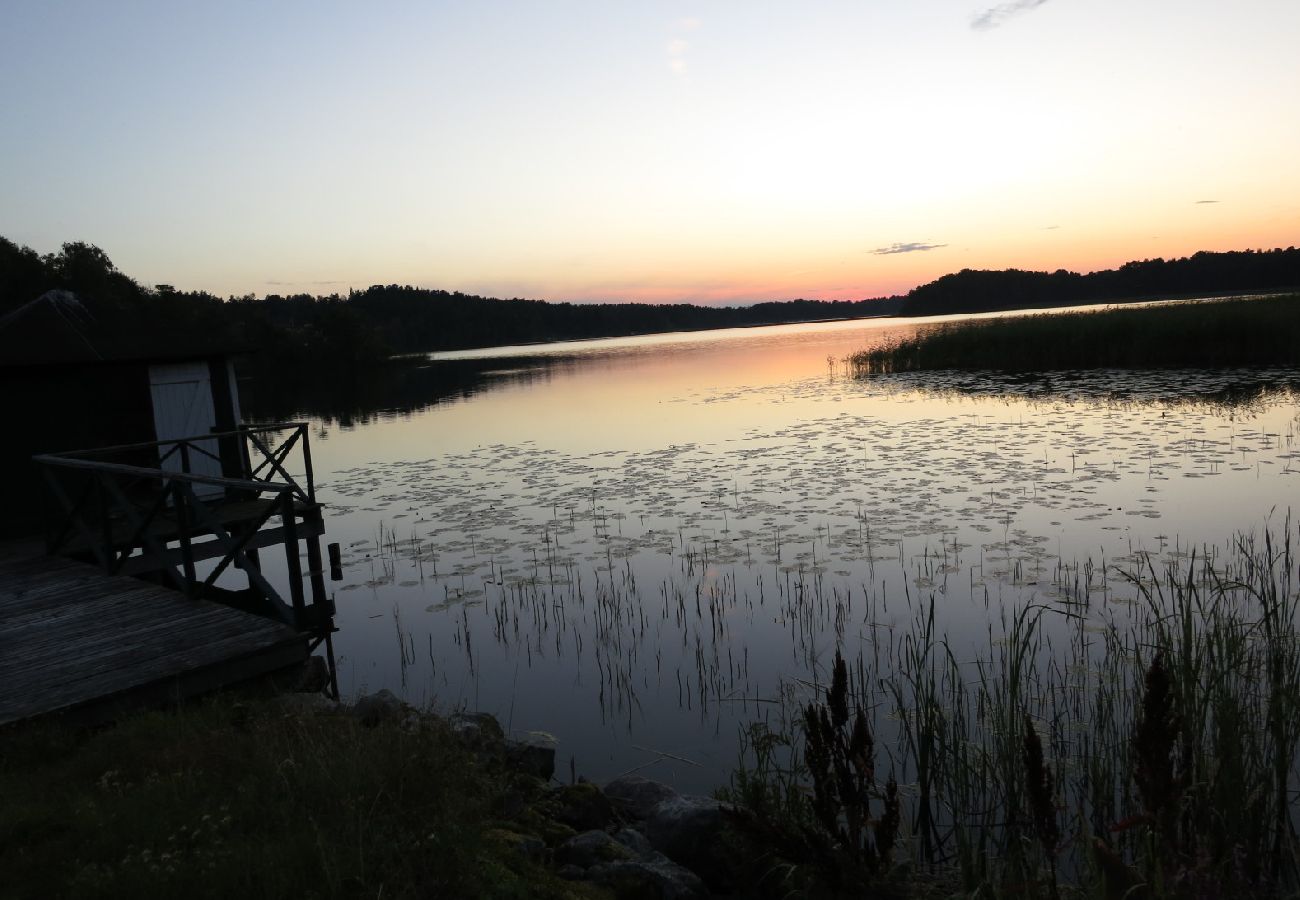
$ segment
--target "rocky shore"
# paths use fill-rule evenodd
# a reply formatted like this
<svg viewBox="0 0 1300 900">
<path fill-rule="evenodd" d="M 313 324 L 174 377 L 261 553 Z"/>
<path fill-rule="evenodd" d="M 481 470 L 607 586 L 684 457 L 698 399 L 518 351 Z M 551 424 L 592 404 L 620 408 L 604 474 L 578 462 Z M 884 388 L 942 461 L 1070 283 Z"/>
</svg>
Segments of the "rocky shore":
<svg viewBox="0 0 1300 900">
<path fill-rule="evenodd" d="M 500 808 L 500 826 L 490 832 L 490 838 L 529 858 L 552 868 L 559 877 L 606 889 L 616 896 L 676 900 L 745 894 L 762 879 L 761 861 L 766 855 L 751 838 L 744 813 L 714 798 L 681 794 L 668 785 L 632 774 L 598 785 L 577 777 L 566 784 L 555 780 L 556 739 L 540 732 L 506 732 L 491 714 L 458 712 L 445 716 L 413 709 L 387 690 L 361 697 L 351 705 L 335 704 L 318 695 L 286 695 L 281 702 L 326 713 L 352 715 L 364 725 L 416 728 L 425 720 L 441 720 L 484 764 L 504 766 L 509 787 Z"/>
</svg>

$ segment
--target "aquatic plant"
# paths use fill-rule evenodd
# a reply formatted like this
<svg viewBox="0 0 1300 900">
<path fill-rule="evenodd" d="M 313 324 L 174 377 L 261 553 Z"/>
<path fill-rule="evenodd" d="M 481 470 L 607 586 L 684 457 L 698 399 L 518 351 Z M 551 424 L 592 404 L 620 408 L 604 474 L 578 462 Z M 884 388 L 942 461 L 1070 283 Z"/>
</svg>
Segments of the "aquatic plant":
<svg viewBox="0 0 1300 900">
<path fill-rule="evenodd" d="M 1300 365 L 1300 293 L 1268 297 L 1197 301 L 1162 305 L 962 321 L 923 328 L 915 336 L 851 355 L 845 362 L 858 378 L 880 373 L 941 369 L 959 369 L 1040 372 L 1068 369 L 1256 366 Z"/>
<path fill-rule="evenodd" d="M 856 705 L 850 718 L 850 681 L 843 657 L 837 652 L 830 686 L 825 689 L 825 703 L 809 703 L 804 711 L 803 726 L 807 762 L 813 785 L 813 811 L 820 828 L 869 875 L 878 875 L 888 869 L 899 823 L 899 803 L 897 785 L 892 776 L 881 790 L 876 780 L 873 741 L 861 703 Z M 879 818 L 871 818 L 871 800 L 880 797 L 883 808 Z"/>
<path fill-rule="evenodd" d="M 961 663 L 923 610 L 906 635 L 875 651 L 881 667 L 875 685 L 851 683 L 838 652 L 824 700 L 807 705 L 800 728 L 807 737 L 805 784 L 812 817 L 844 847 L 863 847 L 867 785 L 848 761 L 883 745 L 865 728 L 864 708 L 874 699 L 890 703 L 899 732 L 883 744 L 897 768 L 900 832 L 913 836 L 901 851 L 915 863 L 972 895 L 1044 897 L 1071 895 L 1182 897 L 1291 895 L 1300 885 L 1300 845 L 1295 832 L 1295 780 L 1300 712 L 1300 598 L 1291 521 L 1257 536 L 1239 535 L 1229 556 L 1191 552 L 1157 571 L 1152 561 L 1125 573 L 1145 604 L 1096 633 L 1086 615 L 1028 606 L 1007 617 L 1001 636 L 990 629 L 987 651 L 977 660 Z M 1066 647 L 1041 629 L 1042 616 L 1060 613 L 1076 624 Z"/>
</svg>

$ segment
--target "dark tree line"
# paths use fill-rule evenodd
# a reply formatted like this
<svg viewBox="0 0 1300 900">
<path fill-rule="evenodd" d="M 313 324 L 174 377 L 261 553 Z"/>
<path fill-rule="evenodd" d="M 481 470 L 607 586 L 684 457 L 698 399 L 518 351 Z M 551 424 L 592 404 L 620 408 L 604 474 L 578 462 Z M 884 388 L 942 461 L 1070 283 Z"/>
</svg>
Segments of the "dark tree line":
<svg viewBox="0 0 1300 900">
<path fill-rule="evenodd" d="M 748 326 L 890 314 L 921 315 L 1078 304 L 1123 299 L 1300 287 L 1300 249 L 1197 254 L 1184 259 L 1131 262 L 1116 269 L 1091 273 L 963 270 L 917 288 L 904 297 L 854 301 L 791 300 L 732 307 L 707 307 L 688 304 L 556 303 L 522 299 L 499 300 L 462 293 L 395 285 L 378 285 L 346 294 L 219 298 L 203 291 L 178 291 L 169 287 L 145 288 L 116 268 L 102 249 L 82 242 L 66 243 L 59 252 L 42 255 L 0 237 L 0 317 L 52 289 L 71 290 L 98 316 L 145 316 L 178 329 L 197 329 L 256 351 L 251 365 L 291 371 L 309 368 L 345 372 L 386 359 L 390 354 L 560 340 Z"/>
<path fill-rule="evenodd" d="M 0 316 L 54 288 L 71 291 L 102 315 L 145 315 L 184 327 L 197 327 L 220 333 L 236 343 L 261 351 L 260 356 L 287 367 L 317 360 L 341 367 L 380 360 L 391 354 L 563 340 L 871 316 L 895 312 L 901 299 L 826 302 L 797 300 L 732 307 L 707 307 L 688 304 L 555 303 L 522 299 L 500 300 L 462 293 L 395 285 L 378 285 L 343 295 L 314 296 L 309 294 L 232 297 L 224 301 L 208 293 L 177 291 L 165 285 L 149 290 L 117 270 L 102 249 L 83 243 L 65 243 L 59 252 L 43 255 L 0 237 Z"/>
<path fill-rule="evenodd" d="M 761 303 L 742 307 L 706 307 L 689 304 L 591 303 L 548 302 L 520 299 L 499 300 L 452 292 L 391 285 L 373 287 L 350 294 L 347 303 L 378 328 L 385 343 L 399 351 L 454 349 L 522 343 L 734 327 L 880 315 L 897 307 L 887 301 L 821 301 L 799 300 Z"/>
<path fill-rule="evenodd" d="M 979 312 L 1037 307 L 1064 306 L 1113 301 L 1290 289 L 1300 287 L 1300 249 L 1291 247 L 1264 251 L 1199 252 L 1187 258 L 1134 261 L 1113 269 L 1084 274 L 1061 270 L 1049 273 L 1013 269 L 997 271 L 967 269 L 945 276 L 911 291 L 904 300 L 902 314 L 911 316 Z"/>
</svg>

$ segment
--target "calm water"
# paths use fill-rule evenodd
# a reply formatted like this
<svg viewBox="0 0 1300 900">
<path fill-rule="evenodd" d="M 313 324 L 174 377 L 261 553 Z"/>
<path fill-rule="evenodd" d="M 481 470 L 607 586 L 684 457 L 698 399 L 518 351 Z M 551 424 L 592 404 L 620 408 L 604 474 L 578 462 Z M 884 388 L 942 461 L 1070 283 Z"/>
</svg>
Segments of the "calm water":
<svg viewBox="0 0 1300 900">
<path fill-rule="evenodd" d="M 1026 602 L 1066 605 L 1086 596 L 1098 625 L 1124 613 L 1134 594 L 1121 571 L 1209 544 L 1218 553 L 1233 534 L 1284 516 L 1300 484 L 1298 373 L 1101 372 L 1012 381 L 962 375 L 849 378 L 842 357 L 919 325 L 880 320 L 635 338 L 438 355 L 390 400 L 313 418 L 313 453 L 330 535 L 344 547 L 344 581 L 337 585 L 341 688 L 351 694 L 389 688 L 415 703 L 491 711 L 511 730 L 542 730 L 558 738 L 560 768 L 600 780 L 634 770 L 693 791 L 723 783 L 737 757 L 740 725 L 778 712 L 777 700 L 824 676 L 838 642 L 849 657 L 871 653 L 880 634 L 905 624 L 933 597 L 940 627 L 953 641 L 988 640 L 989 621 Z"/>
</svg>

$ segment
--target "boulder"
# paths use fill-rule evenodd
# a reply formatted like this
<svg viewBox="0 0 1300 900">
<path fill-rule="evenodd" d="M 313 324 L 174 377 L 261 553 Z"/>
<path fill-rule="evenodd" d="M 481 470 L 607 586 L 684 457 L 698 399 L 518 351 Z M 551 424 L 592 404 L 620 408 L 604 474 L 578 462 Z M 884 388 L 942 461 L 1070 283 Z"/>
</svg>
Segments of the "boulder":
<svg viewBox="0 0 1300 900">
<path fill-rule="evenodd" d="M 723 802 L 711 798 L 679 795 L 664 800 L 657 804 L 645 822 L 644 833 L 654 848 L 674 859 L 691 856 L 695 850 L 711 843 L 725 826 Z"/>
<path fill-rule="evenodd" d="M 577 834 L 573 828 L 550 818 L 530 800 L 518 814 L 511 817 L 513 827 L 538 836 L 550 847 L 557 847 Z"/>
<path fill-rule="evenodd" d="M 753 880 L 755 862 L 764 855 L 747 837 L 741 828 L 738 815 L 730 806 L 712 798 L 693 796 L 678 796 L 661 801 L 644 824 L 645 835 L 653 847 L 675 862 L 692 870 L 713 890 L 730 894 Z"/>
<path fill-rule="evenodd" d="M 352 706 L 352 714 L 364 727 L 374 727 L 386 722 L 395 722 L 402 718 L 407 706 L 386 688 L 376 693 L 359 698 Z"/>
<path fill-rule="evenodd" d="M 330 687 L 330 674 L 327 661 L 322 656 L 310 656 L 290 676 L 288 688 L 291 692 L 312 694 L 325 692 Z"/>
<path fill-rule="evenodd" d="M 614 839 L 626 847 L 639 857 L 649 857 L 657 854 L 650 842 L 640 831 L 630 828 L 622 828 L 614 834 Z"/>
<path fill-rule="evenodd" d="M 507 763 L 516 770 L 547 780 L 553 776 L 555 768 L 555 758 L 558 741 L 551 735 L 544 732 L 530 731 L 526 732 L 513 732 L 505 746 Z"/>
<path fill-rule="evenodd" d="M 598 787 L 590 783 L 577 784 L 560 786 L 553 791 L 547 803 L 549 813 L 554 819 L 579 831 L 604 830 L 615 822 L 616 815 L 613 804 Z"/>
<path fill-rule="evenodd" d="M 679 796 L 676 791 L 667 785 L 635 775 L 626 775 L 609 782 L 604 789 L 604 793 L 613 803 L 616 810 L 628 819 L 639 822 L 647 820 L 661 802 Z"/>
<path fill-rule="evenodd" d="M 451 731 L 472 746 L 480 747 L 504 741 L 504 731 L 495 717 L 488 713 L 474 712 L 458 712 L 452 714 L 447 721 Z"/>
<path fill-rule="evenodd" d="M 635 860 L 635 854 L 604 831 L 590 830 L 581 833 L 566 841 L 557 848 L 555 855 L 558 862 L 576 865 L 585 869 L 605 863 Z"/>
<path fill-rule="evenodd" d="M 599 864 L 587 870 L 587 876 L 593 883 L 610 888 L 617 897 L 630 900 L 702 900 L 709 895 L 702 881 L 692 872 L 660 856 L 658 859 L 621 861 Z"/>
</svg>

